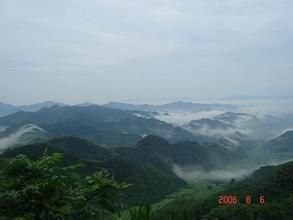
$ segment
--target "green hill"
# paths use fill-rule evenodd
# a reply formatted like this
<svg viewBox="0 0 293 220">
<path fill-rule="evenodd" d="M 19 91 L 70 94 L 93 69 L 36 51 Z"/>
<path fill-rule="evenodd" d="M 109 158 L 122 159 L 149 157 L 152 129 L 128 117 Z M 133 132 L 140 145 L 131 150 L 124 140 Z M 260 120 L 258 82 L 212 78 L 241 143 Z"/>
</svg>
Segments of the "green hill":
<svg viewBox="0 0 293 220">
<path fill-rule="evenodd" d="M 145 154 L 159 154 L 163 156 L 174 164 L 181 165 L 200 165 L 215 166 L 236 159 L 238 159 L 245 156 L 245 154 L 241 154 L 238 150 L 236 151 L 229 150 L 217 143 L 213 143 L 199 144 L 195 142 L 187 141 L 178 142 L 174 144 L 172 144 L 165 140 L 157 136 L 149 135 L 142 140 L 137 143 L 137 148 L 138 148 L 145 152 Z"/>
<path fill-rule="evenodd" d="M 182 198 L 178 198 L 173 201 L 154 213 L 153 214 L 153 219 L 229 219 L 252 220 L 257 219 L 261 220 L 272 219 L 290 219 L 293 215 L 292 207 L 293 203 L 293 161 L 285 164 L 277 166 L 271 166 L 263 167 L 253 173 L 255 174 L 244 180 L 226 185 L 225 189 L 213 195 L 208 199 L 204 199 L 190 198 L 186 199 Z M 237 196 L 238 201 L 237 204 L 219 204 L 218 202 L 219 196 Z M 246 196 L 250 196 L 251 200 L 251 204 L 246 204 Z M 264 200 L 264 204 L 261 204 L 260 196 L 263 196 Z"/>
<path fill-rule="evenodd" d="M 88 106 L 55 106 L 43 109 L 37 112 L 19 112 L 0 118 L 0 126 L 18 128 L 26 124 L 34 124 L 42 128 L 47 132 L 49 137 L 64 136 L 75 136 L 87 139 L 98 144 L 133 144 L 142 139 L 142 136 L 152 134 L 160 136 L 174 142 L 182 140 L 196 140 L 198 137 L 181 128 L 172 125 L 155 119 L 142 116 L 138 116 L 136 111 L 131 111 L 107 108 L 102 106 L 92 105 Z"/>
<path fill-rule="evenodd" d="M 131 160 L 125 159 L 116 152 L 101 147 L 86 140 L 74 137 L 63 137 L 52 139 L 44 143 L 38 144 L 34 144 L 12 149 L 9 149 L 0 156 L 3 157 L 13 157 L 19 154 L 23 154 L 27 155 L 32 159 L 38 159 L 47 149 L 47 153 L 59 152 L 64 154 L 64 160 L 65 165 L 73 164 L 81 162 L 86 166 L 78 171 L 85 175 L 96 169 L 107 169 L 118 181 L 130 183 L 132 185 L 126 193 L 124 197 L 124 200 L 129 203 L 134 203 L 151 202 L 159 200 L 164 196 L 179 189 L 180 188 L 185 185 L 185 182 L 176 176 L 172 171 L 169 165 L 167 169 L 163 169 L 151 160 Z"/>
<path fill-rule="evenodd" d="M 274 153 L 279 152 L 288 152 L 293 153 L 293 130 L 289 130 L 291 131 L 288 131 L 278 137 L 273 139 L 266 144 L 264 146 L 265 149 L 269 151 Z"/>
<path fill-rule="evenodd" d="M 54 138 L 43 143 L 33 144 L 7 150 L 1 157 L 12 157 L 19 154 L 27 154 L 31 159 L 36 159 L 45 152 L 46 148 L 48 153 L 59 152 L 64 153 L 64 163 L 69 164 L 82 162 L 87 166 L 79 171 L 83 174 L 87 174 L 91 172 L 95 169 L 106 169 L 116 177 L 118 181 L 131 183 L 132 187 L 127 191 L 125 199 L 127 202 L 136 203 L 158 201 L 166 195 L 176 191 L 187 184 L 184 181 L 175 175 L 173 171 L 173 165 L 192 165 L 211 166 L 212 163 L 215 167 L 219 163 L 224 163 L 227 155 L 234 154 L 221 146 L 208 147 L 194 142 L 179 142 L 175 144 L 170 143 L 164 139 L 153 135 L 149 135 L 144 138 L 135 145 L 125 146 L 114 146 L 105 148 L 81 138 L 73 137 L 66 137 Z"/>
</svg>

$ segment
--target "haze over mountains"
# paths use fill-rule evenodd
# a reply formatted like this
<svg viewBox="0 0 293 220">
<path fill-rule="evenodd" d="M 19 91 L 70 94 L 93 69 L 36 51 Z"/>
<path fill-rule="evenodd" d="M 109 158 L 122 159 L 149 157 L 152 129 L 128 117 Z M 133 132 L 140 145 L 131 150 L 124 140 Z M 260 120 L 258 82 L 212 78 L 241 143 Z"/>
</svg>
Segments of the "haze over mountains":
<svg viewBox="0 0 293 220">
<path fill-rule="evenodd" d="M 187 185 L 189 181 L 205 180 L 228 181 L 232 178 L 239 179 L 252 174 L 255 169 L 260 167 L 253 163 L 245 168 L 231 168 L 231 164 L 239 163 L 241 161 L 249 160 L 251 152 L 257 147 L 259 143 L 249 138 L 248 134 L 239 134 L 239 140 L 245 142 L 247 137 L 250 141 L 250 146 L 237 142 L 231 138 L 197 133 L 195 131 L 205 126 L 212 130 L 219 130 L 236 129 L 238 120 L 247 120 L 254 126 L 260 122 L 256 116 L 246 114 L 229 112 L 219 115 L 212 119 L 202 119 L 189 122 L 194 126 L 194 131 L 190 132 L 184 128 L 175 126 L 151 117 L 148 112 L 115 109 L 93 105 L 71 106 L 56 106 L 45 108 L 37 112 L 19 112 L 0 118 L 0 125 L 4 128 L 0 134 L 0 145 L 3 156 L 8 157 L 23 153 L 34 159 L 38 158 L 47 149 L 48 153 L 53 152 L 62 152 L 65 157 L 65 164 L 70 164 L 82 161 L 90 168 L 102 167 L 110 171 L 120 181 L 125 181 L 134 185 L 126 194 L 124 200 L 133 205 L 141 201 L 155 202 Z M 290 131 L 260 147 L 275 159 L 275 153 L 284 152 L 284 146 L 288 152 L 292 152 L 292 140 Z M 279 142 L 284 143 L 284 139 L 286 145 L 282 145 L 281 150 L 278 151 Z M 282 161 L 288 160 L 288 157 L 276 159 Z M 86 173 L 90 171 L 88 168 L 81 171 Z M 270 164 L 270 159 L 265 161 Z M 8 150 L 4 151 L 9 146 Z"/>
<path fill-rule="evenodd" d="M 155 203 L 199 181 L 208 181 L 210 185 L 219 182 L 226 186 L 227 190 L 239 190 L 229 186 L 230 181 L 237 181 L 243 189 L 249 191 L 246 181 L 255 181 L 255 169 L 258 175 L 264 176 L 262 180 L 267 185 L 267 175 L 275 176 L 274 169 L 267 169 L 263 170 L 262 166 L 283 164 L 293 160 L 293 150 L 292 121 L 291 114 L 286 115 L 286 119 L 279 115 L 254 114 L 242 112 L 239 106 L 227 104 L 200 104 L 188 102 L 177 102 L 161 105 L 137 105 L 121 103 L 110 103 L 103 105 L 98 105 L 87 103 L 72 106 L 53 102 L 47 102 L 29 106 L 12 107 L 9 112 L 5 104 L 1 111 L 7 115 L 0 117 L 0 157 L 13 157 L 19 154 L 26 154 L 32 159 L 37 159 L 45 152 L 50 153 L 59 152 L 64 155 L 63 165 L 68 165 L 82 162 L 86 166 L 78 171 L 82 176 L 97 169 L 106 169 L 117 181 L 131 183 L 132 187 L 126 190 L 122 199 L 127 205 L 136 205 L 142 203 Z M 172 207 L 172 203 L 166 203 L 165 208 Z M 177 206 L 178 198 L 175 196 L 174 202 Z M 164 210 L 159 209 L 159 213 L 164 214 Z M 208 206 L 211 210 L 215 211 L 213 206 Z M 292 187 L 285 184 L 284 187 Z M 177 119 L 183 120 L 178 123 Z"/>
<path fill-rule="evenodd" d="M 261 156 L 263 151 L 268 153 L 270 158 L 267 162 L 274 161 L 274 153 L 292 152 L 292 140 L 281 132 L 291 127 L 290 120 L 285 121 L 281 118 L 265 115 L 263 116 L 237 112 L 238 108 L 229 105 L 207 104 L 203 105 L 199 104 L 179 102 L 159 106 L 151 105 L 133 105 L 121 104 L 110 107 L 100 106 L 89 103 L 71 106 L 49 102 L 25 108 L 30 111 L 20 111 L 0 118 L 0 149 L 2 153 L 8 148 L 13 148 L 30 144 L 43 142 L 55 137 L 70 136 L 79 137 L 100 145 L 126 147 L 135 145 L 149 135 L 154 135 L 166 139 L 165 143 L 158 140 L 151 143 L 148 151 L 155 152 L 159 149 L 164 149 L 164 158 L 172 152 L 185 163 L 181 164 L 178 160 L 173 158 L 171 164 L 180 165 L 175 170 L 179 176 L 188 178 L 197 165 L 202 169 L 210 169 L 220 165 L 224 166 L 229 161 L 249 159 L 253 151 L 261 151 L 255 154 Z M 168 122 L 174 112 L 178 114 L 191 114 L 213 111 L 213 108 L 220 109 L 222 113 L 213 114 L 206 118 L 196 119 L 180 124 Z M 228 171 L 227 179 L 232 178 L 234 173 L 239 171 Z M 290 153 L 280 159 L 276 159 L 280 161 L 289 159 Z M 204 160 L 198 163 L 192 156 L 193 155 Z M 140 158 L 138 152 L 126 151 Z M 45 107 L 38 111 L 30 112 L 37 107 Z M 257 164 L 244 169 L 253 169 Z M 232 112 L 231 108 L 237 110 Z M 209 160 L 203 158 L 214 158 Z"/>
<path fill-rule="evenodd" d="M 220 164 L 224 165 L 227 161 L 249 158 L 250 152 L 256 149 L 260 149 L 273 155 L 273 153 L 292 152 L 292 140 L 290 130 L 293 125 L 291 115 L 286 115 L 286 120 L 281 116 L 241 113 L 238 106 L 227 104 L 204 104 L 180 101 L 161 105 L 139 105 L 111 102 L 102 106 L 89 103 L 72 106 L 55 102 L 45 102 L 37 104 L 17 107 L 10 105 L 0 105 L 0 111 L 7 116 L 0 117 L 0 148 L 1 152 L 10 147 L 14 148 L 30 144 L 44 142 L 56 137 L 71 136 L 85 139 L 93 143 L 108 146 L 117 146 L 126 147 L 115 151 L 124 155 L 124 148 L 126 158 L 128 153 L 142 159 L 140 153 L 127 148 L 143 141 L 151 140 L 148 150 L 152 152 L 163 150 L 164 157 L 171 158 L 171 164 L 183 166 L 175 169 L 182 171 L 189 170 L 188 166 L 200 165 L 200 169 L 213 167 Z M 187 120 L 183 119 L 181 123 L 174 122 L 173 117 L 183 118 L 187 115 L 191 118 Z M 144 139 L 150 135 L 155 135 L 164 139 Z M 173 151 L 174 155 L 170 157 Z M 206 158 L 214 158 L 209 160 Z"/>
<path fill-rule="evenodd" d="M 167 103 L 169 104 L 155 105 L 148 105 L 150 104 L 139 105 L 123 103 L 115 102 L 111 102 L 104 105 L 106 107 L 120 109 L 129 110 L 146 111 L 150 112 L 154 111 L 161 112 L 172 112 L 176 111 L 183 112 L 196 112 L 201 111 L 220 110 L 227 111 L 232 110 L 236 110 L 238 106 L 235 106 L 227 104 L 208 104 L 196 103 L 188 102 L 176 101 L 178 102 Z"/>
<path fill-rule="evenodd" d="M 143 0 L 139 1 L 127 0 L 73 1 L 49 0 L 11 1 L 0 1 L 0 219 L 86 219 L 109 220 L 175 220 L 214 219 L 249 220 L 292 219 L 293 213 L 293 31 L 293 0 L 240 1 L 224 0 L 213 1 L 201 0 L 189 1 Z M 111 199 L 118 196 L 118 202 Z M 219 195 L 224 197 L 221 204 Z"/>
<path fill-rule="evenodd" d="M 160 136 L 172 142 L 184 140 L 196 141 L 202 143 L 211 141 L 215 141 L 224 144 L 231 148 L 240 147 L 248 148 L 255 144 L 262 144 L 279 135 L 285 130 L 293 127 L 293 116 L 287 115 L 286 120 L 282 117 L 267 115 L 256 115 L 245 113 L 239 113 L 238 107 L 228 104 L 204 104 L 188 102 L 177 102 L 161 105 L 137 105 L 113 102 L 100 106 L 89 103 L 71 106 L 55 102 L 44 102 L 37 104 L 17 107 L 10 105 L 2 104 L 0 107 L 0 112 L 7 114 L 7 116 L 0 118 L 0 137 L 6 137 L 16 135 L 16 133 L 22 134 L 23 126 L 30 125 L 36 126 L 43 130 L 40 139 L 66 135 L 77 136 L 88 139 L 100 144 L 133 144 L 140 140 L 144 136 L 152 134 Z M 173 122 L 174 113 L 176 117 L 190 115 L 191 118 L 183 122 L 179 123 Z M 191 119 L 196 118 L 205 113 L 207 117 L 202 117 L 198 119 Z"/>
<path fill-rule="evenodd" d="M 267 143 L 265 144 L 264 148 L 271 152 L 278 152 L 289 153 L 293 153 L 293 145 L 292 147 L 293 139 L 293 130 L 289 130 L 287 131 L 281 135 L 275 138 L 274 138 Z"/>
<path fill-rule="evenodd" d="M 41 110 L 41 109 L 51 107 L 55 105 L 61 106 L 65 106 L 65 104 L 59 103 L 58 102 L 46 101 L 47 102 L 42 102 L 35 104 L 28 105 L 16 106 L 10 104 L 0 103 L 0 117 L 6 116 L 7 115 L 12 114 L 19 111 L 34 112 Z"/>
</svg>

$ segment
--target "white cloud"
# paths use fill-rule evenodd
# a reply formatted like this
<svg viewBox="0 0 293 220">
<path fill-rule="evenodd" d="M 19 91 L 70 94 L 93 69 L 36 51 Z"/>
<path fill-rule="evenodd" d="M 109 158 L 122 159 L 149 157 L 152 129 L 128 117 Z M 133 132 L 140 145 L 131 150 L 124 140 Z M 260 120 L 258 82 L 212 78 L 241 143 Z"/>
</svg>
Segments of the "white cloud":
<svg viewBox="0 0 293 220">
<path fill-rule="evenodd" d="M 24 136 L 30 133 L 35 132 L 41 132 L 41 133 L 45 132 L 43 129 L 35 125 L 31 124 L 27 124 L 9 135 L 0 139 L 0 153 L 2 152 L 9 147 L 11 147 L 19 144 L 26 143 L 26 141 L 28 141 Z"/>
</svg>

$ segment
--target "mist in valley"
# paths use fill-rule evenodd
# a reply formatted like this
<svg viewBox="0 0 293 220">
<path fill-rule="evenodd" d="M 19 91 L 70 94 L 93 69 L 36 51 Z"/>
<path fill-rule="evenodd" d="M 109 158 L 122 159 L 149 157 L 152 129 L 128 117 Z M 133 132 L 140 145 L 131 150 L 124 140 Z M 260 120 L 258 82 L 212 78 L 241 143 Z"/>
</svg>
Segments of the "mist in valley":
<svg viewBox="0 0 293 220">
<path fill-rule="evenodd" d="M 1 153 L 7 149 L 7 148 L 22 144 L 29 143 L 30 143 L 35 136 L 37 137 L 41 134 L 45 132 L 43 129 L 36 125 L 32 124 L 28 124 L 21 127 L 4 137 L 0 138 L 0 153 Z"/>
<path fill-rule="evenodd" d="M 252 163 L 248 166 L 243 165 L 243 168 L 239 168 L 239 163 L 236 168 L 232 166 L 228 168 L 224 169 L 219 169 L 215 168 L 210 170 L 203 169 L 202 167 L 197 166 L 193 166 L 183 167 L 176 165 L 173 166 L 173 170 L 176 175 L 181 178 L 187 181 L 188 182 L 194 182 L 200 180 L 219 181 L 228 182 L 232 179 L 238 180 L 242 180 L 252 175 L 254 172 L 262 167 L 267 166 L 274 166 L 283 164 L 288 162 L 293 161 L 293 156 L 292 159 L 285 159 L 281 160 L 273 159 L 261 164 L 254 164 Z"/>
<path fill-rule="evenodd" d="M 246 149 L 248 156 L 243 163 L 243 161 L 235 162 L 220 168 L 215 168 L 208 170 L 198 166 L 181 167 L 177 165 L 172 166 L 175 174 L 189 182 L 200 180 L 223 181 L 227 182 L 233 178 L 237 180 L 241 180 L 253 174 L 253 172 L 263 166 L 279 165 L 293 160 L 293 155 L 289 153 L 285 153 L 281 155 L 268 154 L 262 147 L 266 142 L 278 137 L 288 131 L 293 130 L 293 98 L 282 98 L 278 99 L 234 100 L 216 100 L 215 102 L 235 105 L 239 108 L 236 112 L 252 115 L 257 117 L 258 123 L 255 123 L 254 118 L 252 117 L 243 118 L 235 122 L 235 128 L 220 129 L 212 129 L 208 126 L 204 126 L 199 129 L 185 128 L 195 134 L 201 133 L 200 134 L 218 138 L 225 137 L 238 146 L 238 141 L 232 139 L 235 132 L 240 132 L 256 143 L 250 149 Z M 169 113 L 169 116 L 161 117 L 162 120 L 166 120 L 170 122 L 184 127 L 189 121 L 196 120 L 203 118 L 213 119 L 224 112 L 214 111 L 204 111 L 206 112 L 190 113 L 192 114 L 185 113 Z M 210 103 L 210 101 L 201 101 L 204 103 Z M 180 114 L 182 115 L 182 121 L 180 121 Z M 261 125 L 257 124 L 261 121 Z"/>
<path fill-rule="evenodd" d="M 290 130 L 293 126 L 293 99 L 289 97 L 285 98 L 275 98 L 235 99 L 197 100 L 192 102 L 198 102 L 206 104 L 216 103 L 225 104 L 229 104 L 238 108 L 232 112 L 237 113 L 248 114 L 239 118 L 231 123 L 233 126 L 225 128 L 211 128 L 206 125 L 195 129 L 188 124 L 194 121 L 203 119 L 220 120 L 217 118 L 228 111 L 211 110 L 192 112 L 175 111 L 167 112 L 161 112 L 153 117 L 174 125 L 175 126 L 179 126 L 194 134 L 199 134 L 215 138 L 219 138 L 223 137 L 230 138 L 232 142 L 237 143 L 237 139 L 234 139 L 235 134 L 239 133 L 245 135 L 249 139 L 265 142 L 283 133 L 287 130 Z M 221 122 L 227 123 L 225 120 Z"/>
</svg>

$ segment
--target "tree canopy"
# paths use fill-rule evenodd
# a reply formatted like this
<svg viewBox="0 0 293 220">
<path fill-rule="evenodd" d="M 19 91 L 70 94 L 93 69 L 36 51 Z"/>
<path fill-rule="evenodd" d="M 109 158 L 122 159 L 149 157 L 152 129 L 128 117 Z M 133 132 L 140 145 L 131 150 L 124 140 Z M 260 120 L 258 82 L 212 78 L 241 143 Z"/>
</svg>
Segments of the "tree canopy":
<svg viewBox="0 0 293 220">
<path fill-rule="evenodd" d="M 105 215 L 118 209 L 120 205 L 117 195 L 122 190 L 130 186 L 124 183 L 118 184 L 111 175 L 104 171 L 97 171 L 90 175 L 82 177 L 75 172 L 77 168 L 81 167 L 81 164 L 72 165 L 67 167 L 60 166 L 60 162 L 64 156 L 60 153 L 55 153 L 48 155 L 45 153 L 42 157 L 35 161 L 30 160 L 26 155 L 19 155 L 13 158 L 9 158 L 1 159 L 0 164 L 0 218 L 35 219 L 66 219 L 71 217 L 92 218 L 98 219 Z"/>
</svg>

